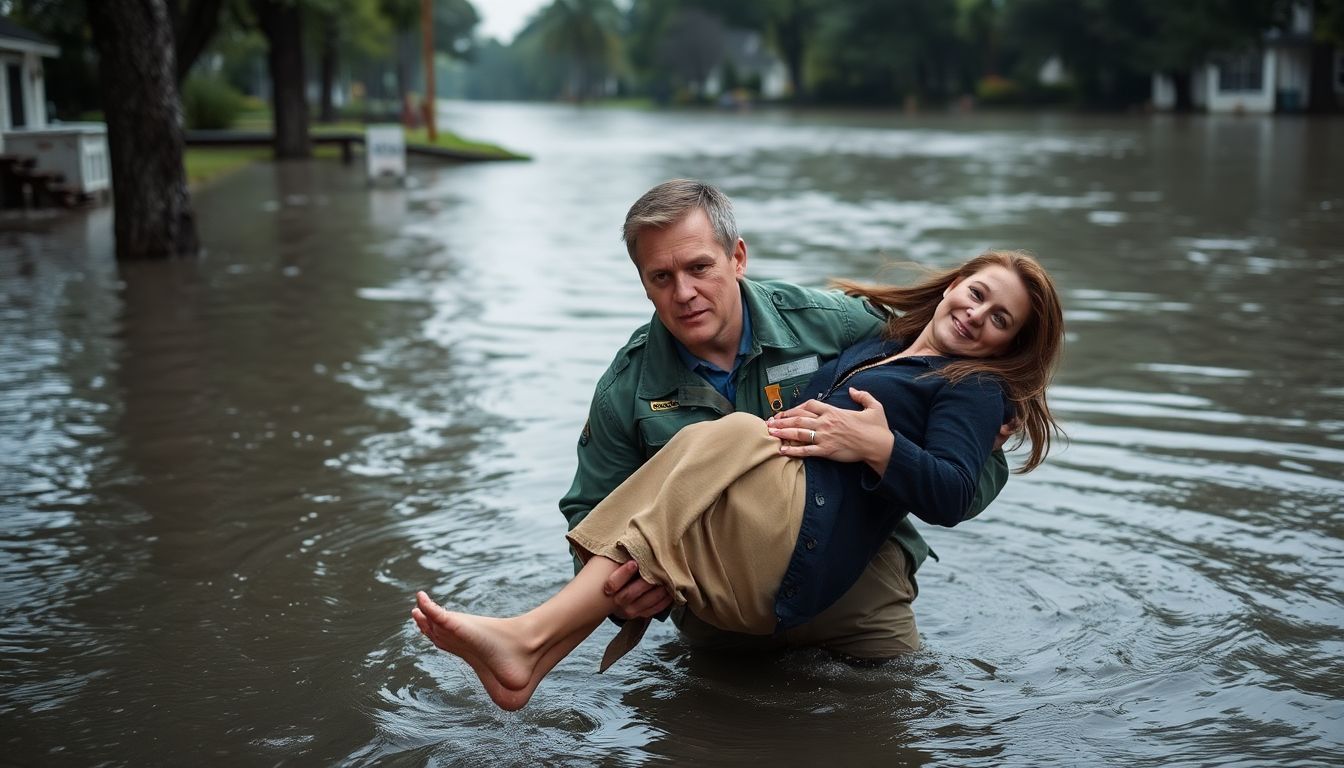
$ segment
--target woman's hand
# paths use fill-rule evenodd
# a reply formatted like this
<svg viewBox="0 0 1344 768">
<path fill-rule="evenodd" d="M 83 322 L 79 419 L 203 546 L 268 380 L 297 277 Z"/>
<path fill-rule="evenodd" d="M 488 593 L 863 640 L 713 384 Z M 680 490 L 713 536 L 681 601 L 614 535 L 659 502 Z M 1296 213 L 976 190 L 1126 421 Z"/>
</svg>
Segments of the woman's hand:
<svg viewBox="0 0 1344 768">
<path fill-rule="evenodd" d="M 869 393 L 850 387 L 850 398 L 863 409 L 854 411 L 838 408 L 816 400 L 811 400 L 767 419 L 769 434 L 781 440 L 780 454 L 792 457 L 820 457 L 842 462 L 863 462 L 880 475 L 884 473 L 890 456 L 894 439 L 880 402 Z"/>
</svg>

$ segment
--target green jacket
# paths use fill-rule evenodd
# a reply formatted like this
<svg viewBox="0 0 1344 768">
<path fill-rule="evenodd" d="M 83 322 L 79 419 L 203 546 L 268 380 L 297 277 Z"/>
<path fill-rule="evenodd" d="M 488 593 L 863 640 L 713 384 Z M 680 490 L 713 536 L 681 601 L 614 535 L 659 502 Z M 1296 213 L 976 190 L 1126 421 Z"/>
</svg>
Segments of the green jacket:
<svg viewBox="0 0 1344 768">
<path fill-rule="evenodd" d="M 743 279 L 739 282 L 751 316 L 753 338 L 751 351 L 736 372 L 736 403 L 730 403 L 681 361 L 671 335 L 655 315 L 651 322 L 634 333 L 598 382 L 578 447 L 578 466 L 572 486 L 559 503 L 571 530 L 606 496 L 687 425 L 718 418 L 733 411 L 746 411 L 765 418 L 771 414 L 775 386 L 783 410 L 809 399 L 802 389 L 817 369 L 857 341 L 879 334 L 884 322 L 865 301 L 837 293 L 804 288 L 781 282 L 757 282 Z M 994 451 L 981 474 L 968 516 L 978 515 L 994 499 L 1007 481 L 1008 469 L 1002 451 Z M 917 569 L 932 552 L 908 518 L 899 523 L 893 535 Z"/>
</svg>

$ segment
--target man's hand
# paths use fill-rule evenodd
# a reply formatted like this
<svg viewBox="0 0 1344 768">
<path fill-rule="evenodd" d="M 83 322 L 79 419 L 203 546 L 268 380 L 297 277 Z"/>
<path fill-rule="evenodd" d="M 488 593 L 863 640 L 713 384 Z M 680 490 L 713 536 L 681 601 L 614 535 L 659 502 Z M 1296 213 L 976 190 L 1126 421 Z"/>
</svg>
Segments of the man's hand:
<svg viewBox="0 0 1344 768">
<path fill-rule="evenodd" d="M 609 576 L 603 587 L 604 595 L 613 598 L 616 604 L 614 615 L 623 620 L 654 617 L 670 607 L 672 603 L 671 593 L 664 587 L 653 585 L 638 577 L 638 565 L 633 559 L 623 564 Z"/>
<path fill-rule="evenodd" d="M 1020 418 L 1015 416 L 1009 421 L 1002 425 L 993 445 L 993 450 L 1001 450 L 1009 438 L 1022 429 L 1022 423 Z"/>
</svg>

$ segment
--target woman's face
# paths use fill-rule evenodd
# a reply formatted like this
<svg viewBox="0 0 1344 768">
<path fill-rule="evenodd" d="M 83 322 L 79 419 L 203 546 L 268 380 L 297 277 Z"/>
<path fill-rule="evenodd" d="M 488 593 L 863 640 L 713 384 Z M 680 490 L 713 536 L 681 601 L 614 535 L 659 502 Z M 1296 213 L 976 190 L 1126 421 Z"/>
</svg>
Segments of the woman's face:
<svg viewBox="0 0 1344 768">
<path fill-rule="evenodd" d="M 1008 268 L 992 265 L 964 278 L 959 278 L 950 286 L 936 309 L 932 324 L 933 343 L 943 354 L 976 358 L 993 357 L 1006 352 L 1018 332 L 1028 320 L 1031 311 L 1028 293 L 1019 276 Z"/>
</svg>

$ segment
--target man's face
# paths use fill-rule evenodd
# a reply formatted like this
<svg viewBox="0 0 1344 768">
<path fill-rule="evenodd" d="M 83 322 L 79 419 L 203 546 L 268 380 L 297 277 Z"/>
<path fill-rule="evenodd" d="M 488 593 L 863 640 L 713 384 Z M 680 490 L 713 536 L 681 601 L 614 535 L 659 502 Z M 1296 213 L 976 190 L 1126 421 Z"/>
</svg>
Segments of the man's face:
<svg viewBox="0 0 1344 768">
<path fill-rule="evenodd" d="M 693 354 L 730 370 L 741 338 L 742 316 L 741 296 L 737 281 L 745 272 L 747 257 L 746 244 L 739 238 L 731 254 L 726 254 L 716 240 L 708 216 L 698 207 L 672 225 L 662 229 L 649 228 L 639 232 L 634 260 L 647 296 L 651 300 L 662 323 Z"/>
</svg>

